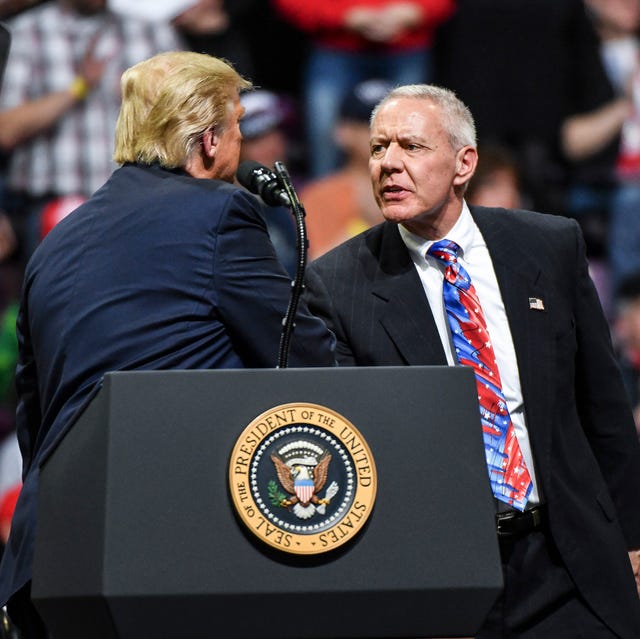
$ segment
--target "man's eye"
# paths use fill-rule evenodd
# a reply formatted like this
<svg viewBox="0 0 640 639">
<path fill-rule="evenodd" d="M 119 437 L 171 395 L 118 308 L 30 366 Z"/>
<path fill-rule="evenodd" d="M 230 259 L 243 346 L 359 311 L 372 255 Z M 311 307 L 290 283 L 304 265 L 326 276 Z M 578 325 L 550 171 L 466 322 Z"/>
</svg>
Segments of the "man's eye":
<svg viewBox="0 0 640 639">
<path fill-rule="evenodd" d="M 384 147 L 381 145 L 373 145 L 371 148 L 371 155 L 373 156 L 382 154 L 384 151 Z"/>
</svg>

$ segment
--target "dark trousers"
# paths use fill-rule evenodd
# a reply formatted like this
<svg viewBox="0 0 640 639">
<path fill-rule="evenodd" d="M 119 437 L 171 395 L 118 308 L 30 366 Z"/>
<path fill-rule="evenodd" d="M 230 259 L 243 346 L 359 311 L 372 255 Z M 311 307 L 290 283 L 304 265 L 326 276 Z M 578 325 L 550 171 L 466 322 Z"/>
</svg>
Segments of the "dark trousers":
<svg viewBox="0 0 640 639">
<path fill-rule="evenodd" d="M 591 611 L 577 591 L 559 556 L 548 531 L 534 531 L 522 537 L 511 539 L 501 539 L 500 548 L 504 577 L 504 590 L 475 639 L 617 639 L 617 635 L 612 631 Z"/>
</svg>

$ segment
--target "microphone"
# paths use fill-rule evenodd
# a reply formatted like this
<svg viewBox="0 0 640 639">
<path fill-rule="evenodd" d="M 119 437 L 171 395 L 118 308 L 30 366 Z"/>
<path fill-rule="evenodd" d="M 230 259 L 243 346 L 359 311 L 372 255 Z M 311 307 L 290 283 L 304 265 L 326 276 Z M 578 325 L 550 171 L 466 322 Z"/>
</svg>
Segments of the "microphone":
<svg viewBox="0 0 640 639">
<path fill-rule="evenodd" d="M 266 204 L 272 206 L 291 206 L 291 201 L 286 191 L 282 186 L 278 177 L 271 169 L 255 161 L 245 161 L 240 164 L 237 171 L 237 178 L 239 183 L 253 193 L 259 195 Z"/>
</svg>

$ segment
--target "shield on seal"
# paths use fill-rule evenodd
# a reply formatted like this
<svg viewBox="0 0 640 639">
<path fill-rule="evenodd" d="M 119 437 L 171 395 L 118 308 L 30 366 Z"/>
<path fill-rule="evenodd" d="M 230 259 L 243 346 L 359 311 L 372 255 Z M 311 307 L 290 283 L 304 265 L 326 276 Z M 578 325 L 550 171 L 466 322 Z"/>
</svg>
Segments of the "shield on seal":
<svg viewBox="0 0 640 639">
<path fill-rule="evenodd" d="M 314 493 L 314 483 L 312 479 L 308 478 L 296 478 L 294 481 L 294 485 L 295 493 L 298 498 L 303 505 L 309 503 Z"/>
</svg>

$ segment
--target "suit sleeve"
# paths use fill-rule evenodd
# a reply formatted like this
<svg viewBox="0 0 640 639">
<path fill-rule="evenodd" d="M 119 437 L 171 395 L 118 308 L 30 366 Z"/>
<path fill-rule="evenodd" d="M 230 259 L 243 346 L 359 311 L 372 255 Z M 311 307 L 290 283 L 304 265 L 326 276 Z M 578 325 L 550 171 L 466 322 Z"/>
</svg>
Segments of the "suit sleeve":
<svg viewBox="0 0 640 639">
<path fill-rule="evenodd" d="M 640 446 L 631 409 L 611 343 L 610 329 L 600 305 L 598 294 L 588 272 L 584 241 L 576 226 L 577 246 L 577 285 L 575 289 L 574 312 L 577 346 L 575 366 L 576 376 L 576 399 L 582 425 L 613 499 L 629 549 L 640 548 L 640 509 L 637 504 L 640 491 Z"/>
<path fill-rule="evenodd" d="M 37 438 L 40 432 L 41 418 L 41 409 L 39 395 L 37 368 L 33 353 L 28 325 L 27 302 L 28 296 L 24 294 L 17 319 L 16 327 L 18 343 L 18 361 L 16 369 L 16 387 L 18 399 L 16 411 L 16 428 L 23 461 L 23 479 L 31 465 Z"/>
<path fill-rule="evenodd" d="M 277 363 L 282 325 L 288 306 L 291 292 L 291 281 L 278 259 L 269 237 L 264 219 L 245 193 L 237 192 L 229 200 L 228 207 L 221 219 L 214 256 L 214 283 L 218 308 L 235 348 L 241 355 L 247 367 L 274 367 Z M 335 362 L 335 339 L 322 320 L 310 313 L 304 301 L 300 300 L 296 315 L 289 356 L 289 367 L 320 366 L 333 366 Z"/>
<path fill-rule="evenodd" d="M 357 365 L 355 356 L 340 324 L 339 318 L 335 312 L 332 299 L 323 280 L 317 273 L 313 265 L 306 271 L 305 290 L 305 299 L 311 312 L 318 317 L 322 319 L 336 337 L 337 342 L 336 349 L 336 356 L 338 363 L 342 366 L 353 366 Z"/>
</svg>

